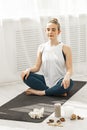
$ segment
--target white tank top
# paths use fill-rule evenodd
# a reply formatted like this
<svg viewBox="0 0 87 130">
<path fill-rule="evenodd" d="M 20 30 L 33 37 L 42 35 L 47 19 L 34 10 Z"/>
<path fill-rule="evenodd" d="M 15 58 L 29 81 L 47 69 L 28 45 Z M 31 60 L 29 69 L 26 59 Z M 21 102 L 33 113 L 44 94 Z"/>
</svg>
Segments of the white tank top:
<svg viewBox="0 0 87 130">
<path fill-rule="evenodd" d="M 62 48 L 64 44 L 62 43 L 59 44 L 55 46 L 50 46 L 49 42 L 42 44 L 39 46 L 38 51 L 40 51 L 42 54 L 42 70 L 46 83 L 46 84 L 48 87 L 52 87 L 52 86 L 56 85 L 57 82 L 62 78 L 63 78 L 66 72 L 65 60 L 64 59 L 62 51 Z"/>
</svg>

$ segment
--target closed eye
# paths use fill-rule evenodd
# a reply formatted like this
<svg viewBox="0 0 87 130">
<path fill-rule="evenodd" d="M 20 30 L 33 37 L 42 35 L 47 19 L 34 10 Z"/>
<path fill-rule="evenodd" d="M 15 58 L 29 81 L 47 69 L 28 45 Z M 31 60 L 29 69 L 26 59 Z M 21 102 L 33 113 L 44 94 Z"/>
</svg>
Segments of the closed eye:
<svg viewBox="0 0 87 130">
<path fill-rule="evenodd" d="M 56 30 L 56 28 L 51 28 L 53 29 L 47 28 L 47 31 L 51 31 L 51 29 L 54 33 Z"/>
</svg>

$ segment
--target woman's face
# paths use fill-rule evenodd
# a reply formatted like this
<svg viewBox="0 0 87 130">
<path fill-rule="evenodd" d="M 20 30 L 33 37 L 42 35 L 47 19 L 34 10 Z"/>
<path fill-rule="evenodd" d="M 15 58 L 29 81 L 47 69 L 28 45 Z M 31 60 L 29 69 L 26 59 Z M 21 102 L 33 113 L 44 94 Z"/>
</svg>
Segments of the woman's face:
<svg viewBox="0 0 87 130">
<path fill-rule="evenodd" d="M 46 33 L 49 39 L 51 40 L 55 40 L 57 37 L 59 33 L 58 28 L 58 26 L 56 24 L 52 23 L 48 23 L 46 27 Z"/>
</svg>

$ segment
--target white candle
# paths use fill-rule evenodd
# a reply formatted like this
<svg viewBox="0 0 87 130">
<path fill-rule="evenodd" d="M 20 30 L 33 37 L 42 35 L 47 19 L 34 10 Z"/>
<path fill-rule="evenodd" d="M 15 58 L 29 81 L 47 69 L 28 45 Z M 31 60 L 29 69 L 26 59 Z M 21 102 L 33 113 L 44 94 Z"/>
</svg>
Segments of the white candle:
<svg viewBox="0 0 87 130">
<path fill-rule="evenodd" d="M 55 113 L 55 117 L 61 117 L 61 104 L 59 103 L 55 103 L 57 104 L 54 104 Z"/>
<path fill-rule="evenodd" d="M 64 106 L 64 110 L 65 116 L 66 117 L 70 118 L 71 116 L 74 112 L 74 107 L 70 106 Z"/>
</svg>

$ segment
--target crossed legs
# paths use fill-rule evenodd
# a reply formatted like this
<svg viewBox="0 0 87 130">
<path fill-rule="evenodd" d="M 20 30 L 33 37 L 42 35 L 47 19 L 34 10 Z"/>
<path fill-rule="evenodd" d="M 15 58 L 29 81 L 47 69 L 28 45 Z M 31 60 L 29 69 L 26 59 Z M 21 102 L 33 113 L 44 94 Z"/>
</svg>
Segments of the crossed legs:
<svg viewBox="0 0 87 130">
<path fill-rule="evenodd" d="M 32 73 L 31 72 L 29 76 L 26 81 L 26 79 L 24 79 L 24 82 L 29 86 L 31 87 L 29 89 L 25 91 L 26 95 L 35 94 L 33 95 L 45 96 L 43 95 L 52 96 L 57 96 L 62 95 L 63 96 L 67 96 L 67 94 L 71 89 L 73 85 L 73 81 L 71 79 L 70 81 L 70 85 L 68 89 L 64 89 L 63 85 L 62 87 L 61 85 L 62 79 L 58 81 L 58 83 L 54 86 L 50 88 L 46 86 L 46 84 L 43 76 L 41 75 L 36 74 Z"/>
</svg>

